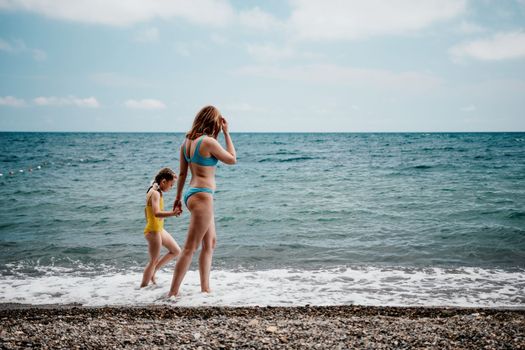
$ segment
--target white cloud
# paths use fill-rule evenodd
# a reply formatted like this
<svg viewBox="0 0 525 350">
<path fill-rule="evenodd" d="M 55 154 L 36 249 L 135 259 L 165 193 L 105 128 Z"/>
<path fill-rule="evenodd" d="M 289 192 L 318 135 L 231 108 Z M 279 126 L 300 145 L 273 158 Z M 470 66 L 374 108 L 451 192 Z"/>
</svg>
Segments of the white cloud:
<svg viewBox="0 0 525 350">
<path fill-rule="evenodd" d="M 210 40 L 214 43 L 222 46 L 230 43 L 229 39 L 227 37 L 219 35 L 215 33 L 212 33 Z"/>
<path fill-rule="evenodd" d="M 246 45 L 246 50 L 255 60 L 263 62 L 272 62 L 295 59 L 318 60 L 326 56 L 325 55 L 313 52 L 296 50 L 295 48 L 288 44 L 288 46 L 278 46 L 271 43 L 267 43 L 263 44 L 250 44 Z"/>
<path fill-rule="evenodd" d="M 244 27 L 254 29 L 260 31 L 274 31 L 282 29 L 284 27 L 284 23 L 276 18 L 272 15 L 262 10 L 258 7 L 245 11 L 241 11 L 239 14 L 239 21 Z"/>
<path fill-rule="evenodd" d="M 471 104 L 472 105 L 465 106 L 461 108 L 461 111 L 468 112 L 472 112 L 476 110 L 476 107 L 475 106 Z"/>
<path fill-rule="evenodd" d="M 33 100 L 36 105 L 43 106 L 59 106 L 57 107 L 66 106 L 86 107 L 90 108 L 98 108 L 100 105 L 98 101 L 93 97 L 83 98 L 79 98 L 74 96 L 62 97 L 56 97 L 52 96 L 50 97 L 38 97 Z"/>
<path fill-rule="evenodd" d="M 205 52 L 210 50 L 210 46 L 204 42 L 195 40 L 196 41 L 179 41 L 175 43 L 174 48 L 176 53 L 180 55 L 185 57 L 189 57 L 197 53 Z"/>
<path fill-rule="evenodd" d="M 0 38 L 0 50 L 3 51 L 7 52 L 12 53 L 15 51 L 12 45 L 10 44 L 6 41 Z"/>
<path fill-rule="evenodd" d="M 157 42 L 159 41 L 159 31 L 156 27 L 151 27 L 138 32 L 134 37 L 135 41 L 140 42 L 146 43 Z"/>
<path fill-rule="evenodd" d="M 0 97 L 0 106 L 18 107 L 22 107 L 27 105 L 25 101 L 26 100 L 16 98 L 12 96 L 7 96 L 3 97 Z"/>
<path fill-rule="evenodd" d="M 409 91 L 420 91 L 438 87 L 443 82 L 440 78 L 428 73 L 412 72 L 394 72 L 385 70 L 373 69 L 367 69 L 348 67 L 329 64 L 311 64 L 306 65 L 287 67 L 278 66 L 258 65 L 242 67 L 235 72 L 242 75 L 283 80 L 297 81 L 311 83 L 341 84 L 346 85 L 371 86 L 375 88 L 397 89 L 401 89 Z"/>
<path fill-rule="evenodd" d="M 324 40 L 348 40 L 365 38 L 380 35 L 393 35 L 410 33 L 427 27 L 437 22 L 451 19 L 466 11 L 466 0 L 329 0 L 325 1 L 293 0 L 291 4 L 292 8 L 292 14 L 289 20 L 290 29 L 299 39 Z"/>
<path fill-rule="evenodd" d="M 43 61 L 47 58 L 47 54 L 42 50 L 38 49 L 31 49 L 33 57 L 36 61 Z"/>
<path fill-rule="evenodd" d="M 182 56 L 187 57 L 191 56 L 191 51 L 190 53 L 189 45 L 185 43 L 177 43 L 175 46 L 175 50 L 177 53 L 178 54 Z"/>
<path fill-rule="evenodd" d="M 458 28 L 458 32 L 465 34 L 472 34 L 484 32 L 487 30 L 483 27 L 475 23 L 464 21 L 463 20 Z"/>
<path fill-rule="evenodd" d="M 247 49 L 248 53 L 256 59 L 262 61 L 274 61 L 293 58 L 296 54 L 295 50 L 290 47 L 278 47 L 272 44 L 265 44 L 263 45 L 247 45 Z"/>
<path fill-rule="evenodd" d="M 143 109 L 154 110 L 165 109 L 166 105 L 161 101 L 154 99 L 143 99 L 139 100 L 129 99 L 124 104 L 127 108 L 134 109 Z"/>
<path fill-rule="evenodd" d="M 28 47 L 22 40 L 13 40 L 10 42 L 0 38 L 0 50 L 11 54 L 26 53 L 30 53 L 36 61 L 44 61 L 47 57 L 46 53 L 42 50 Z"/>
<path fill-rule="evenodd" d="M 519 31 L 500 33 L 495 34 L 490 37 L 476 40 L 458 45 L 451 48 L 449 51 L 454 61 L 460 61 L 466 57 L 487 61 L 492 61 L 510 59 L 525 58 L 525 32 L 521 30 Z"/>
<path fill-rule="evenodd" d="M 194 0 L 190 1 L 180 0 L 159 1 L 147 0 L 122 0 L 118 1 L 94 0 L 1 0 L 0 8 L 33 12 L 53 18 L 72 21 L 117 26 L 124 26 L 151 20 L 155 18 L 170 19 L 176 17 L 184 19 L 192 23 L 210 25 L 223 25 L 233 20 L 233 9 L 227 0 Z"/>
</svg>

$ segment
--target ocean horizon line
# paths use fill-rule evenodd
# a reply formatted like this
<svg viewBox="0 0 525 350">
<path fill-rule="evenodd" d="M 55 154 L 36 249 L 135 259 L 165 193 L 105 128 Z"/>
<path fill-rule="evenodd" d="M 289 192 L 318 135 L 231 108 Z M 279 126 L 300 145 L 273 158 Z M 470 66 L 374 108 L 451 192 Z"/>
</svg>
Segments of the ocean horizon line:
<svg viewBox="0 0 525 350">
<path fill-rule="evenodd" d="M 525 129 L 521 131 L 233 131 L 229 134 L 516 134 L 525 133 Z M 184 134 L 188 131 L 13 131 L 7 130 L 9 131 L 0 131 L 0 134 L 12 134 L 16 133 L 33 134 Z"/>
</svg>

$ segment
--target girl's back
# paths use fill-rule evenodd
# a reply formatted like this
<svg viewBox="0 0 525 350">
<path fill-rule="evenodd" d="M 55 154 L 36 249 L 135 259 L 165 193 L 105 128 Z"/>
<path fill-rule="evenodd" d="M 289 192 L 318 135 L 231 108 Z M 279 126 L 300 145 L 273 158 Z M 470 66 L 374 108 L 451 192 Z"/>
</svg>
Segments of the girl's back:
<svg viewBox="0 0 525 350">
<path fill-rule="evenodd" d="M 163 218 L 156 217 L 155 214 L 152 202 L 154 199 L 153 197 L 157 198 L 155 191 L 159 197 L 159 209 L 162 211 L 164 207 L 163 197 L 157 190 L 152 187 L 148 192 L 146 196 L 146 204 L 145 209 L 146 225 L 144 229 L 144 233 L 153 232 L 158 232 L 162 231 L 164 222 Z"/>
</svg>

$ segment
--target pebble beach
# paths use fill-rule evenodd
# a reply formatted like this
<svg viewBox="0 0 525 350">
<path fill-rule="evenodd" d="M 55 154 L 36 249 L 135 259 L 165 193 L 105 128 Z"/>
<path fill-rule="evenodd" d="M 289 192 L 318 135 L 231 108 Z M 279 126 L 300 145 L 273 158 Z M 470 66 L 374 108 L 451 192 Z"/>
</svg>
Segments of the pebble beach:
<svg viewBox="0 0 525 350">
<path fill-rule="evenodd" d="M 391 307 L 347 306 L 259 307 L 176 307 L 154 306 L 128 307 L 83 307 L 75 305 L 61 306 L 54 305 L 40 306 L 17 304 L 1 304 L 0 309 L 0 348 L 12 349 L 25 348 L 40 348 L 45 349 L 66 348 L 70 349 L 81 348 L 93 349 L 108 348 L 139 348 L 217 349 L 224 348 L 273 349 L 345 349 L 349 348 L 394 349 L 412 348 L 429 349 L 525 349 L 525 309 L 515 309 Z"/>
</svg>

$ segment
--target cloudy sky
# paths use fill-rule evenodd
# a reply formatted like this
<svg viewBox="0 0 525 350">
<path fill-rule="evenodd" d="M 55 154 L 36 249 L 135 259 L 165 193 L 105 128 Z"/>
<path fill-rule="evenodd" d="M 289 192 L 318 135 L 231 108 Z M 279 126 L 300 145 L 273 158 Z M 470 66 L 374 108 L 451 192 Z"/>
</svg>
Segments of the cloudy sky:
<svg viewBox="0 0 525 350">
<path fill-rule="evenodd" d="M 331 0 L 327 1 L 173 0 L 0 0 L 0 131 L 188 131 L 196 112 L 205 104 L 215 104 L 229 120 L 233 131 L 525 131 L 525 0 Z"/>
</svg>

